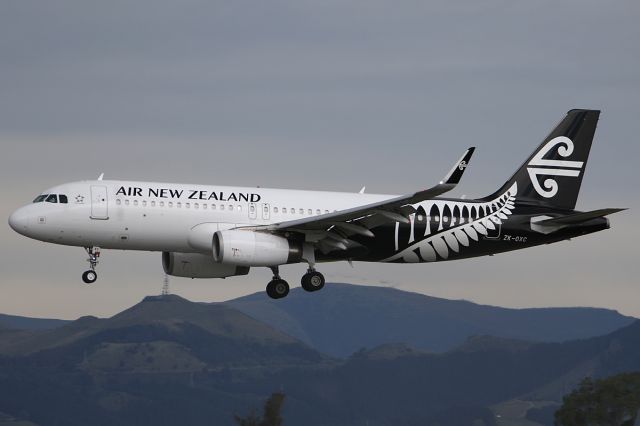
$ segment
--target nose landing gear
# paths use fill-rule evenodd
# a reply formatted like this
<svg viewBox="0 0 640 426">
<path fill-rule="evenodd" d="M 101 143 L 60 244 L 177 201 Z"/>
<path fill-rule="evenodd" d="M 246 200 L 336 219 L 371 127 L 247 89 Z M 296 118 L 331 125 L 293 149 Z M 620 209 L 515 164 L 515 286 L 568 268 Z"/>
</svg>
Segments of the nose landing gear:
<svg viewBox="0 0 640 426">
<path fill-rule="evenodd" d="M 94 283 L 97 279 L 97 273 L 94 271 L 98 263 L 98 259 L 100 255 L 100 247 L 84 247 L 89 257 L 87 260 L 90 265 L 90 269 L 86 271 L 82 274 L 82 280 L 87 284 Z"/>
<path fill-rule="evenodd" d="M 95 271 L 91 270 L 87 270 L 82 274 L 82 278 L 85 283 L 90 284 L 96 281 L 97 279 L 97 274 Z"/>
</svg>

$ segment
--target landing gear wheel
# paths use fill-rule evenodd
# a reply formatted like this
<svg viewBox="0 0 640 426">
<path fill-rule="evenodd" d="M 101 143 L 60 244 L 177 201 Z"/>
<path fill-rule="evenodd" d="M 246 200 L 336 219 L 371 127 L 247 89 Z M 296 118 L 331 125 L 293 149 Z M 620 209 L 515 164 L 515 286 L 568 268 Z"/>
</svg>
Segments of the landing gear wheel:
<svg viewBox="0 0 640 426">
<path fill-rule="evenodd" d="M 94 283 L 97 279 L 97 273 L 94 271 L 98 263 L 98 259 L 100 255 L 100 247 L 88 246 L 90 247 L 85 247 L 85 251 L 86 251 L 89 257 L 87 260 L 90 265 L 90 269 L 86 271 L 82 274 L 82 280 L 87 284 Z"/>
<path fill-rule="evenodd" d="M 289 285 L 285 280 L 281 279 L 273 279 L 267 286 L 266 291 L 270 298 L 277 299 L 283 298 L 287 296 L 289 292 Z"/>
<path fill-rule="evenodd" d="M 87 270 L 82 274 L 82 278 L 85 283 L 89 284 L 94 283 L 97 279 L 97 274 L 95 271 L 91 270 Z"/>
<path fill-rule="evenodd" d="M 301 284 L 304 290 L 311 292 L 317 291 L 323 288 L 325 284 L 325 280 L 324 276 L 320 273 L 316 271 L 309 271 L 303 276 L 301 280 Z"/>
</svg>

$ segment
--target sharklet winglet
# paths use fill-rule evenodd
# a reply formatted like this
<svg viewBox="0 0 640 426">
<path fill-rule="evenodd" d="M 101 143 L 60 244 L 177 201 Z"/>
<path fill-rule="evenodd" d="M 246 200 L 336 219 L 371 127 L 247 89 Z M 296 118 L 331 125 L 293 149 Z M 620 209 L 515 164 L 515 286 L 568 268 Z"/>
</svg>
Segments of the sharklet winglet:
<svg viewBox="0 0 640 426">
<path fill-rule="evenodd" d="M 475 147 L 469 147 L 465 152 L 462 157 L 458 160 L 449 172 L 445 177 L 439 184 L 453 185 L 457 185 L 462 177 L 464 173 L 475 150 Z"/>
</svg>

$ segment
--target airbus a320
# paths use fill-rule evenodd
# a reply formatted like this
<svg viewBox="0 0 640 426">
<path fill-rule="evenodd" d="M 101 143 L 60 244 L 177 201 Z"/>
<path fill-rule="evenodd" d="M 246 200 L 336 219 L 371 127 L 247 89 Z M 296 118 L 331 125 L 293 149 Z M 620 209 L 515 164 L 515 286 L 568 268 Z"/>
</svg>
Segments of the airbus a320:
<svg viewBox="0 0 640 426">
<path fill-rule="evenodd" d="M 330 192 L 108 180 L 101 179 L 68 183 L 51 188 L 38 195 L 32 203 L 18 209 L 9 217 L 9 224 L 18 233 L 40 241 L 86 248 L 90 268 L 81 275 L 85 283 L 95 283 L 100 249 L 162 251 L 162 266 L 168 275 L 196 278 L 222 278 L 247 274 L 252 267 L 269 267 L 274 276 L 266 287 L 267 295 L 276 299 L 285 297 L 291 287 L 280 275 L 279 266 L 303 262 L 309 266 L 301 281 L 302 288 L 310 292 L 319 291 L 325 284 L 325 278 L 315 267 L 321 262 L 346 261 L 413 263 L 445 261 L 493 254 L 560 241 L 610 228 L 606 216 L 623 209 L 608 208 L 584 212 L 574 210 L 600 111 L 575 109 L 569 112 L 509 180 L 493 194 L 477 199 L 457 199 L 440 197 L 458 185 L 475 149 L 469 148 L 442 181 L 430 188 L 401 196 L 360 193 Z"/>
</svg>

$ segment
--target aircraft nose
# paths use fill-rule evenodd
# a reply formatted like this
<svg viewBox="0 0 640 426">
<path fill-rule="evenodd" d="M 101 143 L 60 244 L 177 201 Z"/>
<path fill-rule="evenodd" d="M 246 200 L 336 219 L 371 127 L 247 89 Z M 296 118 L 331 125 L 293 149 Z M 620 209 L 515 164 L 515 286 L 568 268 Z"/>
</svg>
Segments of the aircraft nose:
<svg viewBox="0 0 640 426">
<path fill-rule="evenodd" d="M 26 225 L 27 223 L 26 216 L 22 210 L 23 209 L 18 209 L 11 214 L 8 220 L 10 227 L 15 231 L 22 234 L 26 231 Z"/>
</svg>

